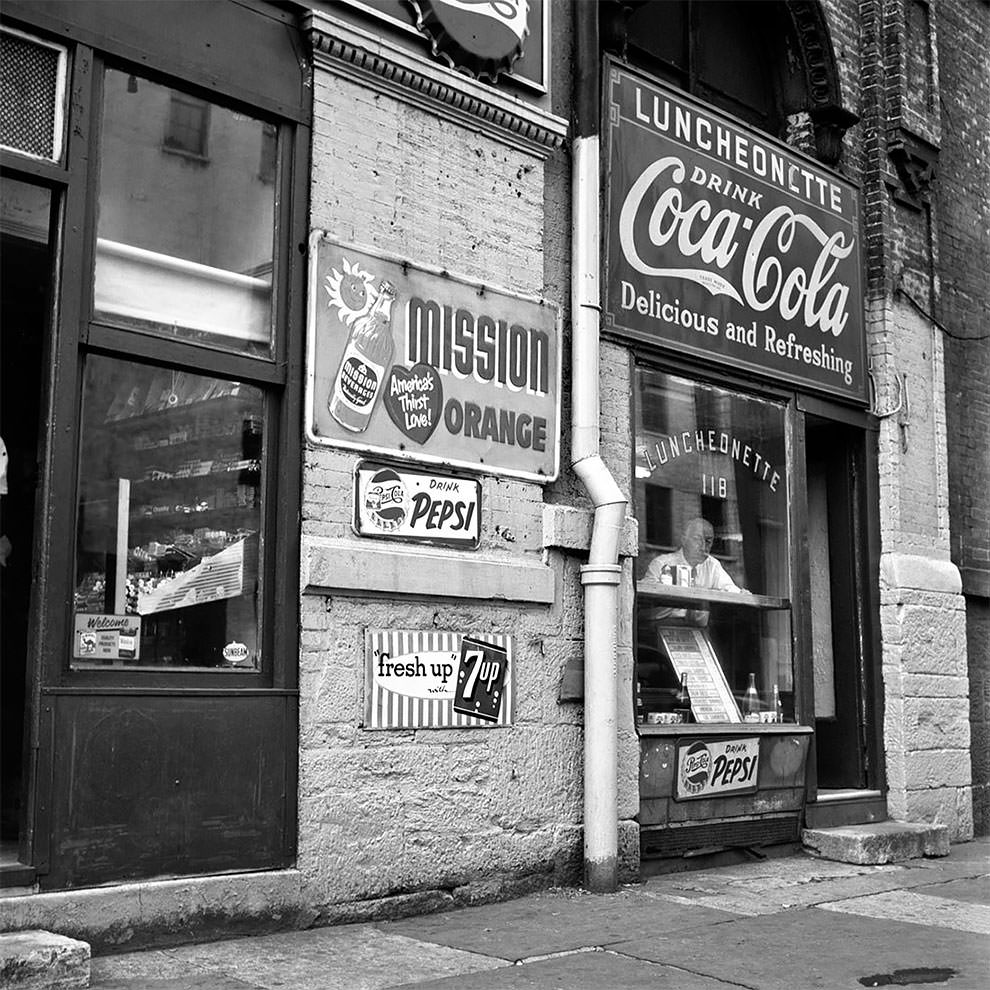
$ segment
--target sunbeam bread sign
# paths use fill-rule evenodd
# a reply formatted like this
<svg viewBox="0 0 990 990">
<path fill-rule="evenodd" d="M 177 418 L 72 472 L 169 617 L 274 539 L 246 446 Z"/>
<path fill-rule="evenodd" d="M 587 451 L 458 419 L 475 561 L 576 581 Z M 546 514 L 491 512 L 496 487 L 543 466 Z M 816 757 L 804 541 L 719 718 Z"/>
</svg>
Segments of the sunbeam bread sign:
<svg viewBox="0 0 990 990">
<path fill-rule="evenodd" d="M 318 230 L 310 239 L 311 262 L 307 408 L 308 436 L 315 442 L 423 462 L 464 467 L 544 482 L 554 481 L 559 465 L 560 333 L 558 309 L 543 300 L 522 296 L 334 241 Z"/>
<path fill-rule="evenodd" d="M 859 240 L 859 199 L 856 187 L 784 145 L 684 95 L 610 62 L 607 75 L 607 217 L 605 326 L 613 331 L 796 385 L 862 402 L 866 399 L 865 352 Z"/>
</svg>

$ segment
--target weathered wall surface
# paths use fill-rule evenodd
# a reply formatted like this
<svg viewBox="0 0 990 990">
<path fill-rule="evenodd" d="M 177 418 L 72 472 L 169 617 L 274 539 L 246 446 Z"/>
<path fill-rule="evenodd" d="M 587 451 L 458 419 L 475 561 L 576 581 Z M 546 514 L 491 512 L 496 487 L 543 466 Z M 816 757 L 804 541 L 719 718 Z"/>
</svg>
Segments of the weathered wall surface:
<svg viewBox="0 0 990 990">
<path fill-rule="evenodd" d="M 465 594 L 457 578 L 458 552 L 445 553 L 444 573 L 453 575 L 448 596 L 437 598 L 416 593 L 438 558 L 409 549 L 408 572 L 393 596 L 376 598 L 336 586 L 335 570 L 367 552 L 350 528 L 355 455 L 312 445 L 306 450 L 302 528 L 304 572 L 301 600 L 299 866 L 320 904 L 381 898 L 429 888 L 453 891 L 471 883 L 469 898 L 498 882 L 572 882 L 580 875 L 583 756 L 581 705 L 557 702 L 563 667 L 583 652 L 583 611 L 579 569 L 582 541 L 555 537 L 574 501 L 582 503 L 581 524 L 591 519 L 571 476 L 546 491 L 537 483 L 484 477 L 481 546 L 470 562 L 486 561 L 509 577 L 542 568 L 552 580 L 552 601 L 527 600 L 524 591 L 503 601 Z M 564 312 L 562 466 L 565 475 L 569 367 L 566 330 L 570 275 L 570 193 L 568 156 L 562 150 L 541 155 L 452 118 L 444 109 L 404 100 L 385 87 L 335 71 L 330 60 L 316 60 L 311 225 L 345 242 L 353 242 L 524 294 L 547 297 Z M 362 728 L 365 628 L 462 631 L 515 637 L 515 725 L 504 729 L 368 731 Z M 621 816 L 625 869 L 638 861 L 636 752 L 631 713 L 631 635 L 622 644 L 620 695 L 626 731 Z M 554 85 L 565 114 L 570 85 L 565 56 L 554 64 Z M 568 51 L 567 5 L 555 9 L 555 34 Z M 629 433 L 624 408 L 610 431 L 615 437 Z"/>
<path fill-rule="evenodd" d="M 990 5 L 956 0 L 936 5 L 939 46 L 939 81 L 943 93 L 942 144 L 934 185 L 937 192 L 938 281 L 935 312 L 943 329 L 946 379 L 950 518 L 952 559 L 960 569 L 967 607 L 974 826 L 978 834 L 990 834 L 990 499 L 986 498 L 990 487 L 990 297 L 987 290 L 990 267 Z"/>
<path fill-rule="evenodd" d="M 537 154 L 334 68 L 317 59 L 311 224 L 349 241 L 556 302 L 564 314 L 561 479 L 549 487 L 485 477 L 481 559 L 529 581 L 536 567 L 552 574 L 552 602 L 519 595 L 490 601 L 453 592 L 440 599 L 416 594 L 414 553 L 410 581 L 391 596 L 374 597 L 336 587 L 332 571 L 363 550 L 350 528 L 354 455 L 309 446 L 304 472 L 302 625 L 299 867 L 324 905 L 519 878 L 574 879 L 580 862 L 582 799 L 581 704 L 557 701 L 562 673 L 582 653 L 582 597 L 578 570 L 591 514 L 580 485 L 568 470 L 570 205 L 569 162 L 565 151 Z M 936 58 L 934 39 L 920 50 L 900 0 L 826 0 L 846 105 L 863 118 L 848 134 L 842 170 L 863 187 L 869 345 L 881 423 L 879 449 L 883 561 L 880 571 L 886 754 L 893 816 L 946 823 L 956 839 L 972 834 L 966 612 L 950 550 L 950 479 L 945 466 L 955 429 L 946 423 L 942 334 L 905 294 L 927 291 L 939 244 L 930 194 L 908 189 L 890 154 L 903 130 L 931 142 L 941 137 L 936 102 L 916 103 L 909 77 L 919 58 Z M 362 728 L 364 628 L 461 629 L 514 635 L 516 648 L 517 722 L 510 730 L 369 731 Z M 624 556 L 617 664 L 620 706 L 619 832 L 627 864 L 636 859 L 637 745 L 630 708 L 633 661 L 631 557 Z M 603 455 L 624 491 L 630 490 L 630 369 L 628 349 L 605 343 L 601 355 Z M 570 53 L 569 5 L 554 3 L 553 112 L 569 115 Z M 430 570 L 437 563 L 424 554 L 418 566 Z"/>
<path fill-rule="evenodd" d="M 957 10 L 959 4 L 919 5 L 896 0 L 825 3 L 834 28 L 837 54 L 855 45 L 859 50 L 859 87 L 851 77 L 846 102 L 862 119 L 846 141 L 863 183 L 868 342 L 874 385 L 874 409 L 881 420 L 878 445 L 882 553 L 880 573 L 884 731 L 890 811 L 894 818 L 946 823 L 954 840 L 972 836 L 972 809 L 966 618 L 958 570 L 950 560 L 950 480 L 947 464 L 957 434 L 946 425 L 945 335 L 930 311 L 944 266 L 936 220 L 947 192 L 931 182 L 932 159 L 939 157 L 949 109 L 957 91 L 944 88 L 941 53 L 956 40 L 940 37 L 942 9 Z"/>
</svg>

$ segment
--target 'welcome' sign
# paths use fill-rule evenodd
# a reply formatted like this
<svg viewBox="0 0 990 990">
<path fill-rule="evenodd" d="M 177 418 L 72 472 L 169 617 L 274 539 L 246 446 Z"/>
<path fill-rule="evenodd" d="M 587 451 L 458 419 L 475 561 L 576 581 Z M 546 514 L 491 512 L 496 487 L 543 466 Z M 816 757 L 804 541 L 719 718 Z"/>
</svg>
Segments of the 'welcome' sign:
<svg viewBox="0 0 990 990">
<path fill-rule="evenodd" d="M 628 336 L 677 348 L 718 362 L 858 401 L 866 399 L 865 351 L 860 276 L 858 191 L 850 183 L 783 145 L 686 96 L 611 62 L 608 68 L 606 143 L 608 163 L 605 326 Z"/>
</svg>

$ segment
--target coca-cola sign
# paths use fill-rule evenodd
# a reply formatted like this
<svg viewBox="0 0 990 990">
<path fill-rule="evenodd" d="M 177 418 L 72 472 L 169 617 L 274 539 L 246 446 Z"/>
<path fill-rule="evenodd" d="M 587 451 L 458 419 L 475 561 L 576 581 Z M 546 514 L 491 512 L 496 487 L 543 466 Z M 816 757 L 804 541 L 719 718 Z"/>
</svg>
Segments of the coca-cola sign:
<svg viewBox="0 0 990 990">
<path fill-rule="evenodd" d="M 865 354 L 860 277 L 858 190 L 850 183 L 784 145 L 683 94 L 610 61 L 608 68 L 606 133 L 607 184 L 605 328 L 772 378 L 865 402 Z"/>
</svg>

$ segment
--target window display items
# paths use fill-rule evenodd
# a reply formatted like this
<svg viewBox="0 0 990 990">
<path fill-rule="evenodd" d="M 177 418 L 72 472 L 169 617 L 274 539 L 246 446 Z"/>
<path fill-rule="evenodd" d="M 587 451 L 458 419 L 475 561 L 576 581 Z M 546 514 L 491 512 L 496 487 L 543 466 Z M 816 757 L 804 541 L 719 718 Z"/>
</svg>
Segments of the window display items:
<svg viewBox="0 0 990 990">
<path fill-rule="evenodd" d="M 137 617 L 140 638 L 133 651 L 122 649 L 109 659 L 126 666 L 255 670 L 260 666 L 258 600 L 263 461 L 264 410 L 261 390 L 243 383 L 115 359 L 92 357 L 86 367 L 83 448 L 78 515 L 75 614 L 104 622 L 115 616 Z M 101 659 L 78 650 L 76 667 Z"/>
<path fill-rule="evenodd" d="M 643 367 L 637 370 L 635 492 L 643 572 L 637 582 L 637 678 L 643 683 L 646 711 L 670 711 L 682 671 L 690 671 L 694 719 L 698 722 L 742 721 L 741 706 L 750 671 L 765 688 L 764 709 L 769 707 L 771 684 L 778 684 L 783 706 L 792 711 L 793 686 L 788 513 L 789 482 L 785 406 L 757 397 Z M 769 722 L 774 715 L 768 710 L 758 712 L 758 719 Z M 725 681 L 725 692 L 708 689 Z"/>
<path fill-rule="evenodd" d="M 776 723 L 783 723 L 784 719 L 783 714 L 783 705 L 780 697 L 779 686 L 775 683 L 772 690 L 772 704 L 771 711 L 773 715 L 773 721 Z"/>
<path fill-rule="evenodd" d="M 644 576 L 644 581 L 654 581 L 662 584 L 688 586 L 735 592 L 741 591 L 716 558 L 710 554 L 714 539 L 714 526 L 703 518 L 697 517 L 689 520 L 683 529 L 680 548 L 676 552 L 657 555 L 649 565 Z M 704 626 L 708 624 L 708 612 L 704 610 L 691 610 L 672 608 L 658 608 L 651 611 L 651 617 L 658 620 L 686 620 L 689 624 Z"/>
<path fill-rule="evenodd" d="M 756 685 L 756 677 L 755 673 L 750 673 L 748 684 L 743 697 L 742 710 L 744 720 L 749 721 L 759 721 L 760 713 L 761 704 L 759 694 Z"/>
<path fill-rule="evenodd" d="M 681 675 L 679 688 L 675 698 L 674 713 L 680 716 L 680 721 L 685 723 L 692 722 L 692 707 L 691 698 L 688 687 L 688 677 L 687 673 L 682 673 Z"/>
</svg>

